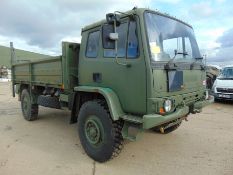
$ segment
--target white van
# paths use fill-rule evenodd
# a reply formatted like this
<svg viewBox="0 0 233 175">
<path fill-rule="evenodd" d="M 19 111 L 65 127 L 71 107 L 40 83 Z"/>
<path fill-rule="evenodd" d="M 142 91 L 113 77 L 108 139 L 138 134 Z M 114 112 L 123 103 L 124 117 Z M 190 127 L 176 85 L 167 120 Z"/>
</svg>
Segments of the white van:
<svg viewBox="0 0 233 175">
<path fill-rule="evenodd" d="M 212 88 L 212 91 L 215 98 L 215 100 L 219 100 L 223 99 L 228 100 L 233 100 L 233 65 L 229 66 L 227 66 L 223 68 L 220 74 L 215 81 Z"/>
</svg>

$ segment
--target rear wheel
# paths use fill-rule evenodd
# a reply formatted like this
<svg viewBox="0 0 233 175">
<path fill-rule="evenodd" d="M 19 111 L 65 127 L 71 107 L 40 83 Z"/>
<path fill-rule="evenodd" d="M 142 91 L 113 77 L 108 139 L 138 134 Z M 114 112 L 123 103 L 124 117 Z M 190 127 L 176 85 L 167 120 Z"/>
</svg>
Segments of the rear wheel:
<svg viewBox="0 0 233 175">
<path fill-rule="evenodd" d="M 83 104 L 80 110 L 78 118 L 78 128 L 80 140 L 83 147 L 85 151 L 90 157 L 99 162 L 103 162 L 107 161 L 112 158 L 117 156 L 120 152 L 123 146 L 122 147 L 123 138 L 121 134 L 122 126 L 123 125 L 121 121 L 112 121 L 107 107 L 105 101 L 100 100 L 96 101 L 89 101 Z"/>
<path fill-rule="evenodd" d="M 24 89 L 21 94 L 21 107 L 23 115 L 25 119 L 25 120 L 30 121 L 36 120 L 38 116 L 38 105 L 36 104 L 32 104 L 31 102 L 31 98 L 29 93 L 27 89 Z"/>
</svg>

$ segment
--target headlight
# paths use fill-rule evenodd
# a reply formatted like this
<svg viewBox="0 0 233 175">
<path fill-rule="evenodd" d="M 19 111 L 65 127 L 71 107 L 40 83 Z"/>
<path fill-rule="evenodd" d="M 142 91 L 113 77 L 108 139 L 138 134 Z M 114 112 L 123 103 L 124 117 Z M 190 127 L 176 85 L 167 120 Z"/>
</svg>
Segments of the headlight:
<svg viewBox="0 0 233 175">
<path fill-rule="evenodd" d="M 166 100 L 164 103 L 164 108 L 165 112 L 167 112 L 171 111 L 172 107 L 172 101 L 170 100 Z"/>
</svg>

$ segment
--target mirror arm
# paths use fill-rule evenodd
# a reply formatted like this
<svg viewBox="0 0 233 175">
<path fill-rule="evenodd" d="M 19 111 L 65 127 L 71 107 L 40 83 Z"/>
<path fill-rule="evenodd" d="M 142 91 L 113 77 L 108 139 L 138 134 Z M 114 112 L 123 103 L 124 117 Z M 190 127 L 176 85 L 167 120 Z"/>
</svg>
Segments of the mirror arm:
<svg viewBox="0 0 233 175">
<path fill-rule="evenodd" d="M 131 67 L 131 64 L 124 63 L 120 63 L 118 60 L 117 51 L 118 53 L 118 40 L 115 40 L 115 59 L 117 64 L 122 66 L 126 66 L 127 68 Z M 114 20 L 114 33 L 116 33 L 116 20 Z"/>
</svg>

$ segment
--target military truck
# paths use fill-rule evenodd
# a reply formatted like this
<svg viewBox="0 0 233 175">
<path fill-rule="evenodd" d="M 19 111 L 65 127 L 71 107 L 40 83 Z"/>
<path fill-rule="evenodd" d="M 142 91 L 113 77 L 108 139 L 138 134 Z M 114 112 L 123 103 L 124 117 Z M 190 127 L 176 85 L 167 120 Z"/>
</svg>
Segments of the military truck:
<svg viewBox="0 0 233 175">
<path fill-rule="evenodd" d="M 48 58 L 40 61 L 12 64 L 13 96 L 17 93 L 21 102 L 22 113 L 26 120 L 31 121 L 38 119 L 38 105 L 42 106 L 60 109 L 67 109 L 71 111 L 70 123 L 77 123 L 79 136 L 82 145 L 87 154 L 96 161 L 104 162 L 116 156 L 120 153 L 124 139 L 135 141 L 144 130 L 150 129 L 156 132 L 169 133 L 177 129 L 188 115 L 201 112 L 202 108 L 211 101 L 206 90 L 206 73 L 192 27 L 188 24 L 180 20 L 166 14 L 148 9 L 135 8 L 127 12 L 115 12 L 106 15 L 106 19 L 83 28 L 81 33 L 82 37 L 81 43 L 74 43 L 62 42 L 62 56 Z M 14 55 L 12 48 L 12 60 Z"/>
</svg>

